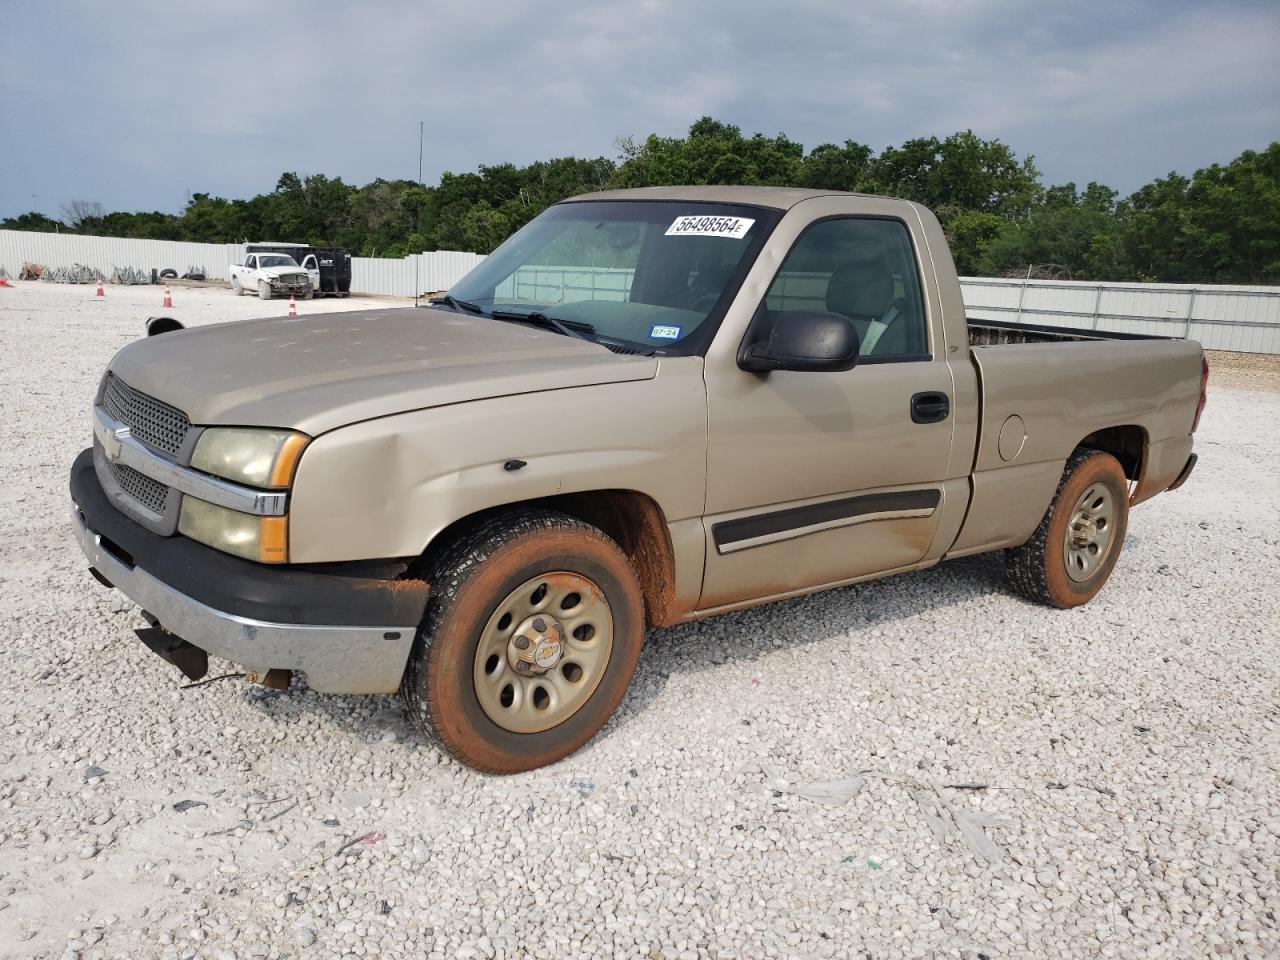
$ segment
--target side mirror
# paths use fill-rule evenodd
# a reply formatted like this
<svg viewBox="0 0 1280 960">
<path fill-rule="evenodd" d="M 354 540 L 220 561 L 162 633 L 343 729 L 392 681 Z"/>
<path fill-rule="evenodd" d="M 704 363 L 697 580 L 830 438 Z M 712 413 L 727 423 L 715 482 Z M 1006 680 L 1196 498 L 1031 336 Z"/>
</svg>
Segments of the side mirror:
<svg viewBox="0 0 1280 960">
<path fill-rule="evenodd" d="M 184 325 L 179 321 L 170 317 L 150 317 L 146 322 L 146 335 L 149 337 L 155 336 L 184 329 Z"/>
<path fill-rule="evenodd" d="M 859 338 L 851 322 L 841 314 L 819 311 L 789 311 L 772 315 L 772 328 L 767 338 L 740 352 L 738 365 L 745 370 L 763 372 L 778 370 L 813 372 L 838 372 L 850 370 L 857 364 L 859 356 Z"/>
</svg>

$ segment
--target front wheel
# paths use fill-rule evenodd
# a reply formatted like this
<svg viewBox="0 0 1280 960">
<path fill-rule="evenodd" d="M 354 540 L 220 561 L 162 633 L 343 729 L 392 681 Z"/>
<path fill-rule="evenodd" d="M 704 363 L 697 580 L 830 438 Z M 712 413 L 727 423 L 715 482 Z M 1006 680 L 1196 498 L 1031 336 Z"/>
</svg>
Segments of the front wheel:
<svg viewBox="0 0 1280 960">
<path fill-rule="evenodd" d="M 258 295 L 261 300 L 268 301 L 271 299 L 272 295 L 270 284 L 266 281 L 258 281 Z"/>
<path fill-rule="evenodd" d="M 1006 552 L 1006 573 L 1015 589 L 1030 600 L 1063 609 L 1078 606 L 1092 599 L 1107 581 L 1118 558 L 1127 529 L 1128 486 L 1124 471 L 1114 456 L 1101 451 L 1085 449 L 1078 451 L 1069 459 L 1053 501 L 1037 529 L 1028 542 Z"/>
<path fill-rule="evenodd" d="M 578 749 L 598 732 L 621 702 L 638 663 L 644 632 L 643 600 L 636 573 L 616 543 L 595 527 L 560 513 L 529 509 L 488 519 L 454 542 L 434 566 L 432 596 L 404 676 L 401 691 L 413 723 L 442 748 L 466 764 L 489 773 L 514 773 L 553 763 Z"/>
</svg>

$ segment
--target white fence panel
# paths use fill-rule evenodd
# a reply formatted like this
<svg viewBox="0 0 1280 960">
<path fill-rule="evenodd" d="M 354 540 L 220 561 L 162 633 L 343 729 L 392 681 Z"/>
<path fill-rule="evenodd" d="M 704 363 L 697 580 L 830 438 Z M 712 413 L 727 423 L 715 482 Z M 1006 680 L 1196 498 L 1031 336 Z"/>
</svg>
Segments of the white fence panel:
<svg viewBox="0 0 1280 960">
<path fill-rule="evenodd" d="M 88 236 L 9 230 L 0 230 L 0 262 L 13 277 L 17 276 L 24 262 L 38 263 L 53 268 L 80 264 L 96 269 L 109 276 L 114 267 L 130 267 L 147 271 L 172 268 L 181 276 L 190 266 L 203 267 L 209 277 L 226 278 L 229 265 L 244 258 L 244 246 L 240 244 L 213 244 Z"/>
<path fill-rule="evenodd" d="M 1280 354 L 1280 288 L 1260 286 L 1217 286 L 1166 284 L 1134 284 L 980 278 L 961 278 L 964 299 L 969 316 L 979 319 L 1002 320 L 1080 329 L 1095 329 L 1195 339 L 1208 349 Z"/>
<path fill-rule="evenodd" d="M 434 251 L 396 259 L 352 257 L 352 292 L 407 297 L 446 290 L 484 259 L 482 255 L 453 251 Z"/>
<path fill-rule="evenodd" d="M 53 268 L 83 264 L 110 276 L 113 267 L 130 267 L 146 271 L 172 268 L 182 275 L 190 266 L 203 267 L 210 279 L 226 279 L 230 265 L 244 261 L 245 244 L 212 244 L 86 236 L 0 229 L 0 265 L 16 278 L 24 262 L 38 263 Z M 353 258 L 353 292 L 409 297 L 422 293 L 446 290 L 485 258 L 468 252 L 435 251 L 397 259 Z"/>
<path fill-rule="evenodd" d="M 961 277 L 966 310 L 975 318 L 1013 321 L 1078 329 L 1096 329 L 1194 338 L 1210 349 L 1280 354 L 1280 287 L 1102 283 Z M 203 267 L 210 278 L 225 279 L 229 265 L 244 260 L 243 244 L 207 244 L 0 230 L 0 263 L 15 278 L 26 261 L 57 268 L 83 264 L 109 276 L 114 266 L 147 270 L 172 268 L 180 274 L 192 266 Z M 481 254 L 436 250 L 399 259 L 353 257 L 352 292 L 403 297 L 447 290 L 484 259 Z M 599 299 L 627 299 L 632 271 L 602 268 L 592 270 L 551 266 L 530 266 L 502 285 L 500 294 L 547 302 L 575 291 Z M 789 301 L 820 306 L 825 295 L 813 278 L 798 277 L 777 295 Z"/>
</svg>

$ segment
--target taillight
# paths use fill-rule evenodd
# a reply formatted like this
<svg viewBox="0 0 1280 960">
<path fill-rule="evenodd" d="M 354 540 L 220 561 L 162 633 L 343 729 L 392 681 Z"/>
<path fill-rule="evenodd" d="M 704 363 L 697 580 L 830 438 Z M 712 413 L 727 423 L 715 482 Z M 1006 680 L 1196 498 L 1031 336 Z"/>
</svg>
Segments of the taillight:
<svg viewBox="0 0 1280 960">
<path fill-rule="evenodd" d="M 1200 385 L 1200 394 L 1198 404 L 1196 410 L 1192 428 L 1192 434 L 1197 430 L 1207 399 L 1207 386 L 1209 374 L 1209 366 L 1207 362 L 1207 358 L 1202 353 L 1202 369 Z"/>
</svg>

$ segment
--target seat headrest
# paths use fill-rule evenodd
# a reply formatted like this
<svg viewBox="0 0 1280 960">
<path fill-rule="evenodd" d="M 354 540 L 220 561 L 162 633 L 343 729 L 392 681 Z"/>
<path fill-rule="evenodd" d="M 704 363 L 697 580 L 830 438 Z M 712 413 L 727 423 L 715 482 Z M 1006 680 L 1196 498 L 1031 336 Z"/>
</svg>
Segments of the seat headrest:
<svg viewBox="0 0 1280 960">
<path fill-rule="evenodd" d="M 826 310 L 850 317 L 878 319 L 887 313 L 892 302 L 894 285 L 893 276 L 883 261 L 876 260 L 863 263 L 846 264 L 837 269 L 829 281 L 826 296 Z"/>
</svg>

